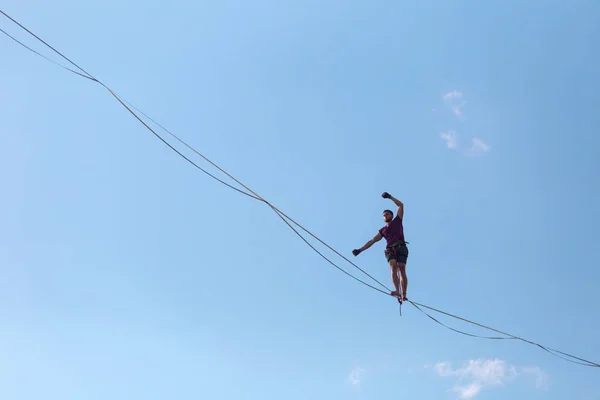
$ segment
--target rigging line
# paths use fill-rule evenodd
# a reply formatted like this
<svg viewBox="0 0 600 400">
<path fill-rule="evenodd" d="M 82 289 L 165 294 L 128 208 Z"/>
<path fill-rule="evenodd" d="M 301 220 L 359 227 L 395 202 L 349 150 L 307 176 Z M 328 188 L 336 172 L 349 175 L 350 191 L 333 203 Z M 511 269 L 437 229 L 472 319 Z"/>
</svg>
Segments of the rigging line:
<svg viewBox="0 0 600 400">
<path fill-rule="evenodd" d="M 212 178 L 229 187 L 247 196 L 256 200 L 262 200 L 252 195 L 218 178 L 212 174 L 200 167 L 176 149 L 149 126 L 122 101 L 120 97 L 115 94 L 111 89 L 99 82 L 103 86 L 109 91 L 112 96 L 116 99 L 139 121 L 158 138 L 164 143 L 168 146 L 179 155 L 200 170 Z"/>
<path fill-rule="evenodd" d="M 318 237 L 309 230 L 297 222 L 275 206 L 266 200 L 261 196 L 229 173 L 197 150 L 175 134 L 138 108 L 132 104 L 124 100 L 133 108 L 162 129 L 189 149 L 201 157 L 253 194 L 263 201 L 277 213 L 281 216 L 283 216 L 325 246 L 359 270 L 381 286 L 387 290 L 389 290 L 385 285 L 340 253 Z"/>
<path fill-rule="evenodd" d="M 541 348 L 543 350 L 554 356 L 559 358 L 565 361 L 584 366 L 593 367 L 599 367 L 599 365 L 595 363 L 591 362 L 584 362 L 574 361 L 572 360 L 557 354 L 555 354 L 555 352 L 562 353 L 562 352 L 551 349 L 536 343 L 534 345 Z M 577 357 L 569 355 L 567 356 L 572 357 L 578 359 L 578 357 Z M 525 342 L 529 344 L 532 344 L 527 341 L 523 340 Z"/>
<path fill-rule="evenodd" d="M 470 334 L 453 328 L 444 324 L 423 310 L 415 304 L 411 302 L 417 309 L 435 322 L 450 330 L 454 331 L 460 334 L 477 338 L 487 339 L 508 340 L 520 340 L 520 338 L 514 337 L 489 337 Z M 569 359 L 553 353 L 552 350 L 541 345 L 536 343 L 526 341 L 526 343 L 535 345 L 536 346 L 556 357 L 568 362 L 581 365 L 591 367 L 595 367 L 594 363 L 586 362 L 582 362 L 574 361 Z"/>
<path fill-rule="evenodd" d="M 11 35 L 1 28 L 0 27 L 0 32 L 1 32 L 14 41 L 27 49 L 32 52 L 50 62 L 68 71 L 78 75 L 89 80 L 96 81 L 96 79 L 78 72 L 63 65 L 38 52 L 17 39 Z"/>
<path fill-rule="evenodd" d="M 0 9 L 0 13 L 2 14 L 20 27 L 28 33 L 44 44 L 52 50 L 85 74 L 89 78 L 98 82 L 100 82 L 86 71 L 75 63 L 65 56 L 60 52 L 46 42 L 20 23 Z"/>
<path fill-rule="evenodd" d="M 538 347 L 546 351 L 555 356 L 574 363 L 594 367 L 600 367 L 600 364 L 563 352 L 517 336 L 510 334 L 488 326 L 476 322 L 429 306 L 408 300 L 412 304 L 417 308 L 422 307 L 445 315 L 480 327 L 509 337 Z M 555 352 L 583 362 L 584 363 L 580 363 L 570 360 L 564 358 L 552 353 Z"/>
<path fill-rule="evenodd" d="M 286 214 L 243 183 L 223 169 L 175 134 L 138 108 L 131 103 L 127 102 L 130 106 L 162 129 L 189 149 L 201 157 L 253 194 L 262 200 L 277 213 L 281 216 L 283 216 L 322 244 L 359 270 L 376 282 L 382 287 L 389 291 L 389 289 L 385 285 L 340 253 L 299 223 Z"/>
<path fill-rule="evenodd" d="M 256 197 L 237 188 L 221 180 L 199 166 L 192 161 L 176 149 L 155 132 L 143 121 L 136 116 L 137 119 L 143 124 L 163 142 L 183 158 L 209 176 L 223 184 L 241 193 L 258 200 Z M 121 100 L 112 91 L 95 78 L 84 75 L 60 64 L 48 58 L 24 44 L 0 28 L 0 32 L 4 33 L 8 37 L 27 49 L 47 60 L 69 71 L 82 77 L 93 81 L 103 86 L 119 101 Z M 135 117 L 135 113 L 133 113 Z"/>
<path fill-rule="evenodd" d="M 111 90 L 105 86 L 109 92 L 135 116 L 139 121 L 143 122 L 125 103 L 126 103 L 145 117 L 151 121 L 188 148 L 207 161 L 250 192 L 253 195 L 246 194 L 255 199 L 263 202 L 271 208 L 299 237 L 303 239 L 308 246 L 335 267 L 347 275 L 373 289 L 389 295 L 391 291 L 387 293 L 357 278 L 346 271 L 330 260 L 320 252 L 301 235 L 287 222 L 285 217 L 315 238 L 341 256 L 340 254 L 305 228 L 300 225 L 261 196 L 219 166 L 169 130 L 135 106 L 124 99 L 122 99 Z M 387 287 L 358 266 L 354 265 L 356 267 L 384 288 L 389 291 Z M 144 123 L 146 127 L 150 128 Z M 99 83 L 104 86 L 100 81 Z"/>
<path fill-rule="evenodd" d="M 275 207 L 261 197 L 255 197 L 252 195 L 242 191 L 241 192 L 257 200 L 265 202 L 286 224 L 297 235 L 314 251 L 336 268 L 357 281 L 370 288 L 389 296 L 390 294 L 365 282 L 349 273 L 345 270 L 337 265 L 324 255 L 311 244 L 288 222 Z M 108 91 L 131 113 L 149 129 L 150 129 L 131 109 L 124 104 L 125 100 L 116 95 L 111 89 L 107 88 Z M 141 111 L 139 112 L 156 124 L 160 126 L 158 123 L 145 115 Z M 253 190 L 249 189 L 254 194 Z M 235 189 L 239 191 L 239 189 L 233 188 Z"/>
<path fill-rule="evenodd" d="M 0 12 L 43 43 L 69 62 L 88 75 L 88 79 L 95 81 L 103 86 L 131 113 L 145 126 L 166 144 L 170 147 L 182 157 L 207 174 L 222 183 L 237 191 L 255 199 L 260 200 L 266 203 L 287 223 L 282 216 L 284 216 L 288 219 L 332 250 L 337 254 L 366 274 L 368 274 L 327 244 L 272 205 L 234 178 L 232 178 L 251 192 L 257 196 L 255 197 L 222 181 L 199 167 L 186 157 L 174 148 L 153 130 L 130 109 L 123 102 L 112 90 L 92 76 L 76 64 L 49 45 L 26 28 L 20 24 L 0 9 Z M 523 342 L 537 346 L 551 354 L 557 356 L 552 351 L 586 362 L 582 365 L 600 367 L 600 365 L 555 349 L 547 348 L 537 343 L 521 338 L 503 332 L 451 314 L 408 300 L 416 307 L 419 305 L 464 321 L 496 332 L 510 336 Z M 386 286 L 377 281 L 381 286 Z M 307 241 L 300 235 L 303 240 Z M 9 34 L 8 36 L 14 40 Z M 15 41 L 22 45 L 19 41 Z M 30 50 L 27 46 L 23 46 Z M 315 249 L 309 244 L 311 248 Z M 66 66 L 65 69 L 69 70 Z M 294 229 L 297 234 L 298 232 Z M 39 54 L 34 51 L 34 53 Z M 70 71 L 75 73 L 75 71 Z M 231 176 L 225 172 L 227 175 Z M 571 361 L 566 359 L 566 361 Z"/>
<path fill-rule="evenodd" d="M 38 40 L 74 66 L 84 73 L 90 78 L 104 87 L 124 106 L 131 112 L 131 111 L 112 90 L 99 80 L 94 77 L 73 61 L 57 50 L 42 39 L 30 30 L 0 9 L 0 13 L 2 14 Z M 259 199 L 268 204 L 268 202 L 260 196 L 238 180 L 207 158 L 188 145 L 172 133 L 167 130 L 155 121 L 146 115 L 138 109 L 138 111 L 148 118 L 153 122 L 169 133 L 178 140 L 203 158 L 253 194 L 255 198 Z M 151 130 L 140 118 L 136 116 L 137 119 L 144 124 L 147 128 Z M 16 42 L 31 50 L 33 50 L 18 41 Z M 36 54 L 40 54 L 38 53 L 34 51 Z M 127 102 L 128 104 L 132 103 Z M 13 37 L 9 35 L 9 37 Z"/>
<path fill-rule="evenodd" d="M 157 133 L 142 120 L 130 109 L 121 100 L 113 91 L 100 81 L 87 73 L 80 67 L 30 31 L 1 10 L 0 13 L 1 13 L 13 21 L 39 40 L 64 58 L 79 69 L 87 74 L 87 76 L 71 69 L 51 59 L 34 50 L 0 28 L 0 32 L 1 32 L 14 41 L 28 50 L 60 67 L 81 77 L 88 79 L 101 85 L 123 105 L 140 122 L 164 143 L 179 155 L 194 166 L 209 176 L 223 184 L 245 195 L 257 200 L 262 200 L 229 184 L 218 178 L 195 163 L 175 148 Z"/>
<path fill-rule="evenodd" d="M 94 77 L 70 59 L 48 44 L 28 29 L 6 14 L 4 11 L 0 10 L 0 12 L 37 39 L 70 63 L 85 73 L 89 75 L 88 79 L 95 81 L 106 89 L 131 113 L 158 138 L 191 163 L 213 178 L 226 185 L 257 200 L 264 202 L 275 211 L 279 212 L 303 230 L 341 257 L 381 286 L 387 290 L 390 290 L 378 280 L 354 263 L 334 249 L 311 232 L 271 204 L 251 189 L 194 148 L 139 109 L 129 102 L 119 96 L 111 89 L 102 82 Z M 128 104 L 173 137 L 233 180 L 254 195 L 254 197 L 226 183 L 210 174 L 196 165 L 184 156 L 153 130 L 133 112 L 125 103 Z M 81 76 L 82 75 L 65 67 L 64 68 Z M 28 46 L 23 46 L 30 50 Z M 20 41 L 16 42 L 23 45 Z"/>
<path fill-rule="evenodd" d="M 273 207 L 273 211 L 287 224 L 289 228 L 293 230 L 295 234 L 299 236 L 309 247 L 336 268 L 364 285 L 368 286 L 372 289 L 384 294 L 388 296 L 391 294 L 388 292 L 386 292 L 363 281 L 360 279 L 352 275 L 340 267 L 324 255 L 319 251 L 302 236 L 283 216 Z"/>
<path fill-rule="evenodd" d="M 370 288 L 386 295 L 390 295 L 389 293 L 384 291 L 369 284 L 347 272 L 347 271 L 337 265 L 324 255 L 311 244 L 292 226 L 276 208 L 253 191 L 223 170 L 227 175 L 258 197 L 255 197 L 243 191 L 241 192 L 257 200 L 262 201 L 268 205 L 296 235 L 298 235 L 310 248 L 336 268 L 345 274 L 366 286 Z M 121 98 L 110 89 L 106 87 L 109 92 L 131 113 L 150 130 L 152 129 L 146 124 L 125 104 L 125 100 Z M 130 103 L 126 102 L 147 118 L 169 133 L 169 131 Z M 203 156 L 208 161 L 212 163 L 211 161 Z M 195 151 L 192 147 L 188 146 L 191 149 Z M 215 163 L 214 165 L 220 169 Z"/>
<path fill-rule="evenodd" d="M 426 312 L 422 310 L 422 309 L 411 302 L 415 308 L 437 323 L 448 329 L 467 336 L 478 338 L 493 340 L 512 340 L 516 339 L 512 337 L 499 337 L 483 336 L 472 334 L 465 332 L 461 331 L 446 325 Z M 411 300 L 406 300 L 409 301 Z"/>
</svg>

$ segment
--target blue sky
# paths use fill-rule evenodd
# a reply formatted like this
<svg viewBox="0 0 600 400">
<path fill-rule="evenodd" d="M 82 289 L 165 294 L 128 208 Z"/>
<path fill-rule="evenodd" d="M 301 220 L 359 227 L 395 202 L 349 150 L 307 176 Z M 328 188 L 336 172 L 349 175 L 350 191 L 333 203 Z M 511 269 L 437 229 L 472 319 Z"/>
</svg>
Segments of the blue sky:
<svg viewBox="0 0 600 400">
<path fill-rule="evenodd" d="M 405 229 L 409 246 L 409 298 L 600 363 L 598 330 L 596 231 L 600 223 L 597 149 L 599 144 L 600 63 L 593 46 L 600 40 L 600 5 L 592 1 L 554 2 L 372 2 L 309 1 L 132 2 L 3 1 L 3 9 L 347 256 L 371 238 L 383 224 L 380 211 L 393 205 L 379 196 L 385 190 L 405 202 Z M 61 70 L 2 37 L 0 41 L 1 139 L 0 319 L 0 396 L 4 399 L 301 399 L 370 399 L 382 396 L 428 399 L 596 399 L 600 394 L 598 370 L 570 364 L 522 342 L 475 340 L 444 329 L 407 304 L 399 318 L 396 302 L 349 279 L 312 252 L 264 205 L 233 192 L 202 174 L 160 143 L 99 86 Z M 355 259 L 360 266 L 391 287 L 382 242 Z M 39 50 L 44 50 L 2 17 L 0 27 Z M 453 327 L 481 334 L 481 330 L 444 318 Z M 358 272 L 340 258 L 324 250 L 350 272 Z"/>
</svg>

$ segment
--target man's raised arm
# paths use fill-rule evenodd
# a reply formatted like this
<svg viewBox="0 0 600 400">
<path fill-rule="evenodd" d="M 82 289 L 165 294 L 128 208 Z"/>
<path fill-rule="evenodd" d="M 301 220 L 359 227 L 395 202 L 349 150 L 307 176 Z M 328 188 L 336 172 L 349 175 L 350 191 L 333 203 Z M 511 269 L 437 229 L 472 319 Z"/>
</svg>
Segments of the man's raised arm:
<svg viewBox="0 0 600 400">
<path fill-rule="evenodd" d="M 381 233 L 378 233 L 375 237 L 367 242 L 362 248 L 353 250 L 352 252 L 354 256 L 358 256 L 357 255 L 371 247 L 372 245 L 382 239 L 382 237 Z"/>
<path fill-rule="evenodd" d="M 404 206 L 402 202 L 389 194 L 388 192 L 384 192 L 382 195 L 383 198 L 388 198 L 392 200 L 398 208 L 397 212 L 397 216 L 401 219 L 403 218 L 404 210 Z"/>
</svg>

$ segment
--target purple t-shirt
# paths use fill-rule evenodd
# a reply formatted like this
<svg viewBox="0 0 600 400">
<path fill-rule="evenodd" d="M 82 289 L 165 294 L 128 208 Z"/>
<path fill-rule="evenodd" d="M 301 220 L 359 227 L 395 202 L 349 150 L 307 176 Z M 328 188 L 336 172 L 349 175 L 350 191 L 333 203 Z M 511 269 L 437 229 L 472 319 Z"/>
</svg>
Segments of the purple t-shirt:
<svg viewBox="0 0 600 400">
<path fill-rule="evenodd" d="M 380 229 L 379 232 L 386 240 L 388 246 L 396 242 L 400 241 L 404 242 L 404 236 L 402 219 L 396 216 L 389 225 L 387 225 Z"/>
</svg>

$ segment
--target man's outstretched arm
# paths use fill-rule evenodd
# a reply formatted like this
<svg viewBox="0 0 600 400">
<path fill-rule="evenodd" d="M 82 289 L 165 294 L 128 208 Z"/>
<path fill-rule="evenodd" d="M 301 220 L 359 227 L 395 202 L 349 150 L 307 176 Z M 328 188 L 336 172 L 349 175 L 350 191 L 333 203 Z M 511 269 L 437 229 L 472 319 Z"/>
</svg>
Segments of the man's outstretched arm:
<svg viewBox="0 0 600 400">
<path fill-rule="evenodd" d="M 391 199 L 395 204 L 398 208 L 397 212 L 397 216 L 401 219 L 403 218 L 404 210 L 404 206 L 402 202 L 389 194 L 388 192 L 383 192 L 382 197 Z"/>
<path fill-rule="evenodd" d="M 381 240 L 383 238 L 382 237 L 381 233 L 378 233 L 375 237 L 367 242 L 362 248 L 353 250 L 353 255 L 357 256 L 357 255 L 371 247 L 373 244 Z"/>
</svg>

